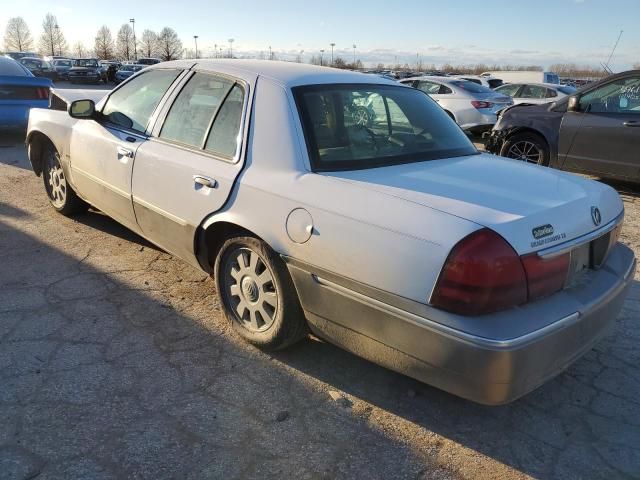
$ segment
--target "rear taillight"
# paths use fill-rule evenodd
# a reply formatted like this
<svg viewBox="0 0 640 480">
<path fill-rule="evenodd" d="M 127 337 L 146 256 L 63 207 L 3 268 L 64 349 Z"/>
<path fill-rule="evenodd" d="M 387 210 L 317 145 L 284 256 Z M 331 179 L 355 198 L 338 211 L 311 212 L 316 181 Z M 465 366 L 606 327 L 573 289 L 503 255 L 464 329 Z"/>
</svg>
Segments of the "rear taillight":
<svg viewBox="0 0 640 480">
<path fill-rule="evenodd" d="M 43 87 L 40 87 L 36 88 L 36 95 L 38 99 L 48 99 L 49 97 L 49 88 Z"/>
<path fill-rule="evenodd" d="M 491 102 L 481 101 L 472 101 L 471 103 L 476 109 L 480 109 L 491 108 L 495 105 Z"/>
<path fill-rule="evenodd" d="M 536 253 L 521 257 L 527 278 L 528 292 L 528 300 L 531 301 L 548 296 L 562 289 L 566 281 L 571 260 L 571 254 L 567 253 L 546 259 L 539 257 Z"/>
<path fill-rule="evenodd" d="M 527 302 L 527 284 L 525 272 L 520 258 L 513 248 L 497 233 L 488 229 L 482 229 L 471 234 L 459 242 L 451 251 L 438 280 L 431 299 L 431 304 L 438 308 L 464 315 L 479 315 L 507 308 Z"/>
<path fill-rule="evenodd" d="M 568 253 L 545 259 L 533 254 L 520 257 L 504 238 L 490 229 L 481 229 L 464 238 L 451 251 L 440 274 L 430 301 L 434 307 L 462 315 L 481 315 L 505 309 L 548 296 L 562 289 L 566 282 L 572 255 Z"/>
</svg>

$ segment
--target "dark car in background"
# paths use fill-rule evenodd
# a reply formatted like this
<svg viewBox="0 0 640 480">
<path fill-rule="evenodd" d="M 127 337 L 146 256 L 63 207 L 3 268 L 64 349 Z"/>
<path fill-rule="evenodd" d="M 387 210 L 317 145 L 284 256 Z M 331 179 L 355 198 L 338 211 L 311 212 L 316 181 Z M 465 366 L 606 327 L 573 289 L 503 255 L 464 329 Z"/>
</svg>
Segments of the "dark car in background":
<svg viewBox="0 0 640 480">
<path fill-rule="evenodd" d="M 49 104 L 49 94 L 52 83 L 50 79 L 36 77 L 25 67 L 13 59 L 6 57 L 0 57 L 0 131 L 9 130 L 26 130 L 30 108 L 47 108 Z"/>
<path fill-rule="evenodd" d="M 94 58 L 80 58 L 74 60 L 72 68 L 68 72 L 68 78 L 71 83 L 98 83 L 102 81 L 106 83 L 107 79 L 106 72 L 102 68 L 98 59 Z"/>
<path fill-rule="evenodd" d="M 617 74 L 585 87 L 577 92 L 556 102 L 542 105 L 517 105 L 503 110 L 486 143 L 486 149 L 494 154 L 569 171 L 588 174 L 604 178 L 611 178 L 640 183 L 640 69 Z"/>
<path fill-rule="evenodd" d="M 9 52 L 5 53 L 5 56 L 11 58 L 15 60 L 18 60 L 25 57 L 40 58 L 42 57 L 38 54 L 34 52 L 24 52 L 20 51 L 22 52 Z"/>
<path fill-rule="evenodd" d="M 43 77 L 47 78 L 51 80 L 56 80 L 58 76 L 53 66 L 49 62 L 39 58 L 35 57 L 21 57 L 18 61 L 30 71 L 34 76 L 39 77 Z"/>
<path fill-rule="evenodd" d="M 139 71 L 146 67 L 146 65 L 130 64 L 125 64 L 120 67 L 115 73 L 115 77 L 114 81 L 116 84 L 120 83 Z"/>
<path fill-rule="evenodd" d="M 53 67 L 57 74 L 58 78 L 64 80 L 68 80 L 68 74 L 73 65 L 73 60 L 69 59 L 56 59 L 52 61 Z"/>
<path fill-rule="evenodd" d="M 139 58 L 136 62 L 137 64 L 142 65 L 146 65 L 146 66 L 150 65 L 154 65 L 162 62 L 162 60 L 158 58 Z"/>
</svg>

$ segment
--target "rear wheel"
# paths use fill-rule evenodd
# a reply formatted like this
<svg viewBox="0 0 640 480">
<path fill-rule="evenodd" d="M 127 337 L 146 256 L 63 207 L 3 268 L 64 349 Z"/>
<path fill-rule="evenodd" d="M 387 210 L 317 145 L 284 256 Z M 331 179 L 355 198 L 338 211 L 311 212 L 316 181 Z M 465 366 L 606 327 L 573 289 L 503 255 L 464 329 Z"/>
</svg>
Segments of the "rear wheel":
<svg viewBox="0 0 640 480">
<path fill-rule="evenodd" d="M 306 337 L 307 327 L 303 312 L 298 300 L 295 288 L 284 263 L 265 243 L 254 237 L 245 236 L 230 238 L 224 243 L 215 261 L 214 274 L 216 285 L 226 316 L 237 333 L 250 343 L 258 347 L 270 350 L 282 349 Z"/>
<path fill-rule="evenodd" d="M 515 134 L 507 138 L 500 151 L 500 155 L 506 157 L 545 166 L 549 166 L 549 149 L 544 138 L 537 134 L 530 132 L 524 132 Z"/>
<path fill-rule="evenodd" d="M 89 205 L 77 196 L 75 192 L 67 182 L 64 172 L 61 166 L 58 151 L 51 145 L 47 145 L 43 151 L 43 178 L 45 189 L 51 204 L 56 211 L 68 216 L 86 211 Z"/>
</svg>

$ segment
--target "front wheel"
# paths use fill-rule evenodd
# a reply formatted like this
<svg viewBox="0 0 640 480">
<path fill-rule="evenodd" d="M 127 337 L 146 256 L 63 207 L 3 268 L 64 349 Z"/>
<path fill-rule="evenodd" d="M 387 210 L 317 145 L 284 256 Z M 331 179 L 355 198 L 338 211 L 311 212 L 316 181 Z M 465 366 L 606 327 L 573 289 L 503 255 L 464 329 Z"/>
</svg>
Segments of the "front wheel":
<svg viewBox="0 0 640 480">
<path fill-rule="evenodd" d="M 248 236 L 229 238 L 221 248 L 214 265 L 214 274 L 217 290 L 226 316 L 237 333 L 251 344 L 267 350 L 278 350 L 293 344 L 307 335 L 307 325 L 293 283 L 284 263 L 272 249 L 259 239 Z"/>
<path fill-rule="evenodd" d="M 500 155 L 506 157 L 540 165 L 548 166 L 550 156 L 549 149 L 545 140 L 540 135 L 530 132 L 524 132 L 515 134 L 507 138 L 500 151 Z"/>
<path fill-rule="evenodd" d="M 43 176 L 44 186 L 50 202 L 54 209 L 60 213 L 67 216 L 84 212 L 88 209 L 88 204 L 78 197 L 74 190 L 68 184 L 63 170 L 60 163 L 59 154 L 52 145 L 48 145 L 43 152 Z"/>
</svg>

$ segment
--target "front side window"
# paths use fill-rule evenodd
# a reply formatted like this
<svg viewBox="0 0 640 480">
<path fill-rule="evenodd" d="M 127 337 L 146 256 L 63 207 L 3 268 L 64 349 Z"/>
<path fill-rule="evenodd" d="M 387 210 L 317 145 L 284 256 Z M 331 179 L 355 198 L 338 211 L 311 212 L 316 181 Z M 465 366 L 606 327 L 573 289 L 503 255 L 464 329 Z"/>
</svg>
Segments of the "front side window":
<svg viewBox="0 0 640 480">
<path fill-rule="evenodd" d="M 580 107 L 581 111 L 591 113 L 640 114 L 640 77 L 635 76 L 617 80 L 602 86 L 584 95 L 580 99 Z"/>
<path fill-rule="evenodd" d="M 435 94 L 439 94 L 441 85 L 437 83 L 428 81 L 419 81 L 417 87 L 420 90 L 426 93 L 431 95 Z"/>
<path fill-rule="evenodd" d="M 315 171 L 347 170 L 379 167 L 395 164 L 415 162 L 467 155 L 478 154 L 477 150 L 462 131 L 437 104 L 420 91 L 397 86 L 356 84 L 350 85 L 328 85 L 301 86 L 292 90 L 300 113 L 310 158 Z M 367 123 L 359 121 L 363 107 L 368 111 Z"/>
<path fill-rule="evenodd" d="M 165 139 L 200 148 L 204 144 L 206 134 L 216 111 L 223 100 L 233 86 L 234 82 L 227 79 L 201 73 L 196 73 L 183 88 L 171 107 L 160 133 L 159 137 Z"/>
<path fill-rule="evenodd" d="M 523 89 L 520 97 L 522 98 L 541 99 L 546 98 L 547 91 L 548 90 L 544 87 L 533 85 L 526 85 Z"/>
<path fill-rule="evenodd" d="M 518 84 L 507 84 L 509 85 L 504 85 L 499 87 L 495 89 L 495 91 L 500 93 L 511 97 L 515 97 L 516 94 L 520 87 L 520 85 Z"/>
<path fill-rule="evenodd" d="M 134 78 L 115 91 L 108 99 L 102 111 L 108 122 L 118 126 L 141 132 L 145 131 L 150 118 L 165 93 L 181 72 L 177 70 L 158 70 L 149 71 Z"/>
</svg>

